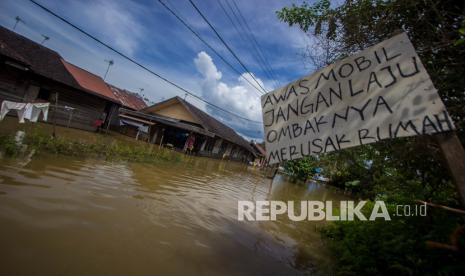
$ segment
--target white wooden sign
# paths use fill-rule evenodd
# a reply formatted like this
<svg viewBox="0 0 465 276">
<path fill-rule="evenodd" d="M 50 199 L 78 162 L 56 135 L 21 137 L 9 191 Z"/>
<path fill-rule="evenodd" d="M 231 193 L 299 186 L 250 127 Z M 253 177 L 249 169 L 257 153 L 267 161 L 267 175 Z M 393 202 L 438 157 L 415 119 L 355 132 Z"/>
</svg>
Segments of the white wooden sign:
<svg viewBox="0 0 465 276">
<path fill-rule="evenodd" d="M 398 137 L 438 133 L 455 129 L 452 121 L 432 82 L 406 34 L 402 33 L 393 37 L 352 56 L 339 61 L 321 70 L 265 95 L 261 99 L 268 164 L 301 158 L 310 155 L 316 155 L 341 149 Z"/>
</svg>

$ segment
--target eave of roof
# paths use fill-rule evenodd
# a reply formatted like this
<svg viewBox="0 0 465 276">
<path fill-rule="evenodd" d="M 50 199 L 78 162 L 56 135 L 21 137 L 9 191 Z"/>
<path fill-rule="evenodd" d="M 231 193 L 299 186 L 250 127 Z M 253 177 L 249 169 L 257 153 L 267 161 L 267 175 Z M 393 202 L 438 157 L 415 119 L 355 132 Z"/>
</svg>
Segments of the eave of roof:
<svg viewBox="0 0 465 276">
<path fill-rule="evenodd" d="M 120 108 L 119 113 L 120 111 L 120 115 L 128 115 L 132 117 L 141 118 L 145 120 L 156 122 L 175 127 L 205 135 L 214 138 L 215 134 L 209 131 L 202 128 L 198 127 L 182 122 L 178 120 L 166 117 L 159 115 L 149 114 L 138 111 L 129 110 L 129 109 Z"/>
<path fill-rule="evenodd" d="M 214 118 L 205 112 L 196 107 L 190 103 L 177 96 L 166 100 L 155 104 L 146 108 L 141 110 L 141 112 L 147 112 L 157 106 L 163 105 L 171 101 L 177 101 L 183 105 L 195 118 L 199 120 L 204 128 L 209 131 L 215 133 L 215 135 L 234 144 L 238 145 L 246 149 L 255 155 L 255 151 L 248 142 L 233 130 L 233 129 Z"/>
</svg>

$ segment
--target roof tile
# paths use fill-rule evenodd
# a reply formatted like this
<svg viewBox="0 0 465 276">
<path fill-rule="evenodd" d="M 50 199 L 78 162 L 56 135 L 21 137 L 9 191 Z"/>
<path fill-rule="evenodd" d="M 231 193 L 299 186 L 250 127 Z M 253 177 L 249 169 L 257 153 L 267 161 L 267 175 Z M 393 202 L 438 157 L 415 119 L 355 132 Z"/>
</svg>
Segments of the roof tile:
<svg viewBox="0 0 465 276">
<path fill-rule="evenodd" d="M 135 110 L 139 110 L 147 107 L 147 105 L 141 96 L 136 93 L 123 89 L 117 87 L 112 85 L 108 84 L 112 92 L 122 105 L 122 106 Z"/>
<path fill-rule="evenodd" d="M 92 93 L 118 103 L 119 103 L 119 99 L 116 97 L 107 85 L 102 78 L 64 60 L 61 60 L 66 68 L 82 88 Z"/>
</svg>

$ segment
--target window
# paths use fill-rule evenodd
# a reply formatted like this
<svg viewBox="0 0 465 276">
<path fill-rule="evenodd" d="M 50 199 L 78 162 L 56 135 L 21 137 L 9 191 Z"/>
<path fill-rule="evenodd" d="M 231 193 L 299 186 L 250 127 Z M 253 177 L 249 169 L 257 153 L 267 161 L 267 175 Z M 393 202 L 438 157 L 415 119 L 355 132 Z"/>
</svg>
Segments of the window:
<svg viewBox="0 0 465 276">
<path fill-rule="evenodd" d="M 48 101 L 50 100 L 51 92 L 51 91 L 47 89 L 41 88 L 39 91 L 37 98 L 38 99 L 40 99 Z"/>
</svg>

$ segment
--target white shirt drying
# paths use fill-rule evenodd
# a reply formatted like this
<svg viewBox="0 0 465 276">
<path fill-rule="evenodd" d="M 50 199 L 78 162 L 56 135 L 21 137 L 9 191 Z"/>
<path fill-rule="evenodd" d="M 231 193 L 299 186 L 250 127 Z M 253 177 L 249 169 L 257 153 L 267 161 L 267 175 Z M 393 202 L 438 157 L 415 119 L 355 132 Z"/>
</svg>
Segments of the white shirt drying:
<svg viewBox="0 0 465 276">
<path fill-rule="evenodd" d="M 12 110 L 16 110 L 18 115 L 19 123 L 24 123 L 24 118 L 32 122 L 37 122 L 39 117 L 42 112 L 43 116 L 43 121 L 47 121 L 48 114 L 48 110 L 51 103 L 22 103 L 5 100 L 2 103 L 0 110 L 0 121 L 3 120 L 7 113 Z"/>
</svg>

